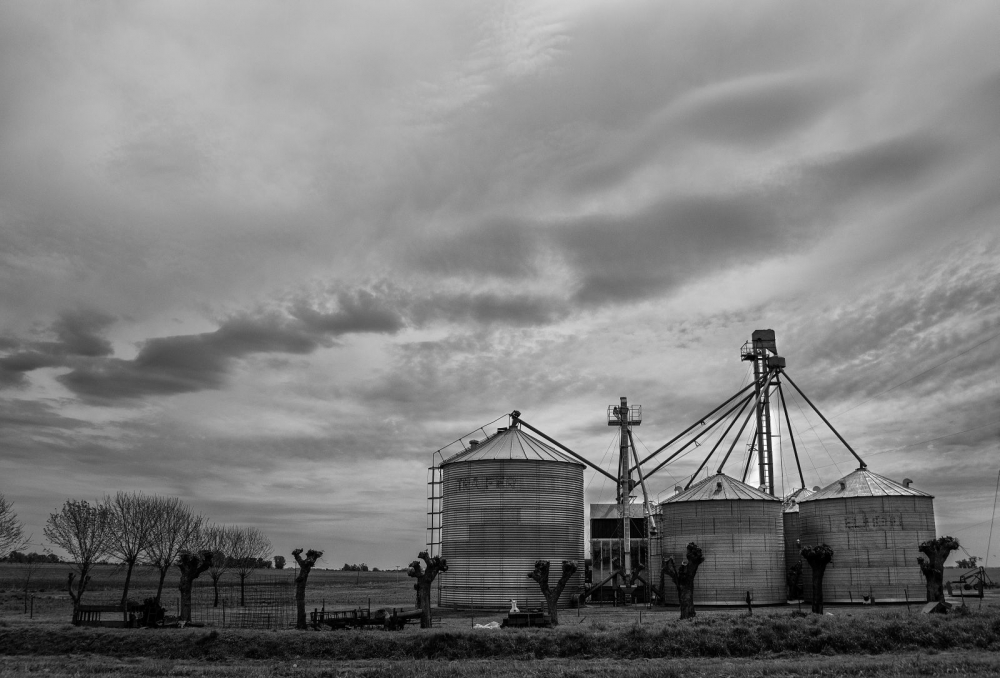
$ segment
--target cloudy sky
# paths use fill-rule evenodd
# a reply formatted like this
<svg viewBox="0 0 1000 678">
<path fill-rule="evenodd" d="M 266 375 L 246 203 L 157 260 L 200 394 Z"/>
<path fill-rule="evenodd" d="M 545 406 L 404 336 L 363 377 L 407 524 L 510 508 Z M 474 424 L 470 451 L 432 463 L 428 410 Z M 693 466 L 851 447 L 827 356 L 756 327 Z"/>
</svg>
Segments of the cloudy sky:
<svg viewBox="0 0 1000 678">
<path fill-rule="evenodd" d="M 1000 52 L 996 2 L 674 2 L 644 1 L 240 2 L 0 2 L 0 447 L 0 486 L 40 546 L 44 519 L 69 497 L 94 499 L 120 488 L 179 497 L 215 521 L 257 525 L 283 554 L 296 546 L 326 549 L 328 560 L 390 566 L 410 561 L 424 541 L 426 473 L 433 451 L 516 408 L 527 421 L 607 467 L 615 432 L 605 424 L 606 407 L 623 394 L 644 408 L 639 451 L 653 450 L 738 389 L 748 374 L 738 352 L 755 328 L 773 328 L 790 374 L 876 471 L 935 494 L 938 528 L 984 557 L 1000 460 Z M 790 398 L 808 484 L 827 484 L 856 467 L 849 454 Z M 652 492 L 671 491 L 700 461 L 691 454 L 653 477 Z M 611 500 L 613 490 L 588 472 L 588 501 Z"/>
</svg>

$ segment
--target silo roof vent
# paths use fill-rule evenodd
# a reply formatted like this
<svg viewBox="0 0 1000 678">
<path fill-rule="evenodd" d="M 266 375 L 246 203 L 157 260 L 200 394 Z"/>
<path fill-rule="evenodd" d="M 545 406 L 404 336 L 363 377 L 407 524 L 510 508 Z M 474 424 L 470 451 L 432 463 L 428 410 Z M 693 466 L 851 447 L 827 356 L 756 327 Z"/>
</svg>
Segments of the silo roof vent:
<svg viewBox="0 0 1000 678">
<path fill-rule="evenodd" d="M 469 441 L 470 448 L 473 447 L 477 447 L 479 444 L 479 440 L 475 439 Z"/>
<path fill-rule="evenodd" d="M 679 485 L 676 485 L 674 489 L 675 491 L 675 495 L 678 494 L 679 494 L 683 491 L 683 487 Z"/>
<path fill-rule="evenodd" d="M 912 483 L 912 479 L 906 478 L 903 481 L 903 486 L 907 488 L 909 488 Z"/>
</svg>

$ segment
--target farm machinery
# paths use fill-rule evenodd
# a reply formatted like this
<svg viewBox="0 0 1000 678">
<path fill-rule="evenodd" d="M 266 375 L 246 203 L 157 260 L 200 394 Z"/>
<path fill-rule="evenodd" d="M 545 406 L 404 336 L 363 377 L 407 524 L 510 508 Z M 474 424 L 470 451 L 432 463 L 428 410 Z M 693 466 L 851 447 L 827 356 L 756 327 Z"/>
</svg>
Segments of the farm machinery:
<svg viewBox="0 0 1000 678">
<path fill-rule="evenodd" d="M 311 624 L 314 629 L 319 630 L 325 627 L 330 629 L 337 630 L 373 628 L 380 628 L 386 630 L 402 630 L 406 624 L 412 621 L 419 621 L 422 613 L 420 609 L 408 610 L 393 608 L 383 608 L 373 611 L 369 609 L 358 608 L 352 610 L 330 611 L 323 609 L 314 609 L 311 614 Z"/>
</svg>

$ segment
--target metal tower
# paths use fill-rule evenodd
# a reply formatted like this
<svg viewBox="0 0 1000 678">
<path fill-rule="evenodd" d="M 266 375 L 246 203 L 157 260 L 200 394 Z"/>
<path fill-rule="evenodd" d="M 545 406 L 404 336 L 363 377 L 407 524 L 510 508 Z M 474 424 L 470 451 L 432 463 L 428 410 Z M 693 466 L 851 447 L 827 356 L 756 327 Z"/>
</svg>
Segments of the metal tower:
<svg viewBox="0 0 1000 678">
<path fill-rule="evenodd" d="M 761 489 L 771 495 L 775 496 L 773 452 L 772 445 L 772 426 L 770 410 L 770 400 L 772 391 L 777 387 L 777 370 L 785 366 L 785 359 L 777 355 L 774 330 L 754 330 L 750 342 L 745 343 L 741 350 L 741 360 L 753 362 L 755 390 L 756 446 L 759 476 Z"/>
</svg>

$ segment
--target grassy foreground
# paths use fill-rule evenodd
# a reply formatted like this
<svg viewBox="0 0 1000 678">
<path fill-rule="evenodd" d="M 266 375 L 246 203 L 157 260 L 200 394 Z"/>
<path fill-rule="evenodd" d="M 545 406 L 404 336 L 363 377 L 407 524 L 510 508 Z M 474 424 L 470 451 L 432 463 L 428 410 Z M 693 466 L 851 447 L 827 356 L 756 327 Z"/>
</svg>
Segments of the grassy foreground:
<svg viewBox="0 0 1000 678">
<path fill-rule="evenodd" d="M 748 658 L 781 654 L 844 655 L 963 650 L 1000 652 L 1000 614 L 994 608 L 961 615 L 935 616 L 894 613 L 834 617 L 785 613 L 778 615 L 706 615 L 684 623 L 674 619 L 643 626 L 635 625 L 604 630 L 568 625 L 553 630 L 437 630 L 395 633 L 377 631 L 321 632 L 173 629 L 128 631 L 119 629 L 78 628 L 67 625 L 6 624 L 0 627 L 0 655 L 98 655 L 106 657 L 212 661 L 253 660 L 408 660 L 575 659 Z"/>
<path fill-rule="evenodd" d="M 1000 673 L 1000 655 L 958 651 L 938 654 L 912 653 L 876 656 L 816 657 L 773 657 L 753 659 L 706 659 L 602 660 L 584 661 L 561 659 L 512 661 L 498 660 L 476 660 L 464 662 L 407 661 L 249 660 L 234 662 L 208 663 L 191 660 L 138 659 L 130 660 L 91 656 L 37 657 L 0 657 L 0 676 L 44 675 L 51 678 L 87 675 L 124 676 L 140 675 L 150 678 L 185 676 L 212 678 L 265 678 L 291 676 L 310 678 L 361 676 L 373 678 L 412 678 L 426 676 L 446 678 L 526 678 L 549 676 L 571 678 L 624 678 L 722 676 L 737 678 L 794 676 L 855 677 L 950 676 L 994 676 Z"/>
</svg>

